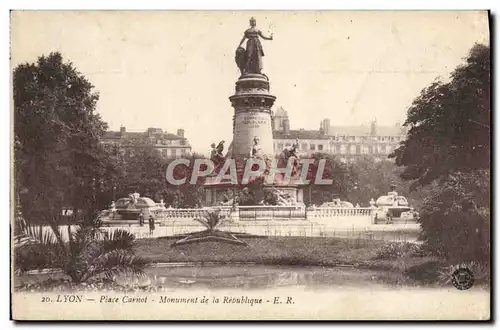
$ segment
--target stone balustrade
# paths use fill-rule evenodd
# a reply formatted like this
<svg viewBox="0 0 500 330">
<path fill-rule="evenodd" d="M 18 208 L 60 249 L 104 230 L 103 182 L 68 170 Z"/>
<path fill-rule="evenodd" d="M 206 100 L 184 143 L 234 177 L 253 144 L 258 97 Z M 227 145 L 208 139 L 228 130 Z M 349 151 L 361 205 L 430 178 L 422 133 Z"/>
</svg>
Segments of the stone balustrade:
<svg viewBox="0 0 500 330">
<path fill-rule="evenodd" d="M 156 221 L 162 224 L 169 223 L 173 221 L 191 221 L 196 218 L 203 218 L 206 211 L 217 209 L 221 210 L 221 215 L 228 219 L 229 217 L 233 221 L 254 221 L 277 220 L 283 221 L 290 220 L 299 220 L 344 217 L 355 217 L 372 218 L 374 208 L 369 207 L 365 208 L 316 207 L 311 207 L 307 208 L 301 205 L 293 206 L 282 206 L 258 205 L 256 206 L 222 206 L 202 208 L 188 208 L 184 209 L 166 208 L 158 208 L 152 212 Z"/>
<path fill-rule="evenodd" d="M 238 213 L 240 221 L 259 220 L 302 220 L 306 220 L 306 211 L 305 207 L 301 206 L 240 206 L 236 209 Z"/>
<path fill-rule="evenodd" d="M 314 208 L 312 207 L 307 209 L 307 217 L 310 218 L 334 217 L 343 216 L 371 216 L 374 209 L 369 207 L 365 208 L 339 208 L 327 207 L 321 208 L 323 207 Z"/>
<path fill-rule="evenodd" d="M 196 218 L 203 218 L 207 211 L 215 209 L 221 210 L 220 216 L 229 217 L 231 213 L 231 207 L 219 207 L 215 208 L 178 209 L 171 208 L 167 209 L 161 209 L 154 212 L 157 218 L 163 223 L 168 223 L 174 221 L 180 221 L 184 220 L 191 221 Z"/>
</svg>

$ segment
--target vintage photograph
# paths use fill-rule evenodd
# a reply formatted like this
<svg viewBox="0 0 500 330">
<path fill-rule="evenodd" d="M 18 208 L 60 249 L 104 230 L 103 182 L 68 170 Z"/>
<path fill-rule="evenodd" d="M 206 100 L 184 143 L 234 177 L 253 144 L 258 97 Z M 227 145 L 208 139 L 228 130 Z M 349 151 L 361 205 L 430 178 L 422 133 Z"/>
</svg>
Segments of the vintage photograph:
<svg viewBox="0 0 500 330">
<path fill-rule="evenodd" d="M 10 16 L 11 92 L 11 275 L 12 319 L 25 320 L 461 320 L 490 321 L 491 261 L 491 101 L 490 16 L 486 11 L 13 11 Z"/>
</svg>

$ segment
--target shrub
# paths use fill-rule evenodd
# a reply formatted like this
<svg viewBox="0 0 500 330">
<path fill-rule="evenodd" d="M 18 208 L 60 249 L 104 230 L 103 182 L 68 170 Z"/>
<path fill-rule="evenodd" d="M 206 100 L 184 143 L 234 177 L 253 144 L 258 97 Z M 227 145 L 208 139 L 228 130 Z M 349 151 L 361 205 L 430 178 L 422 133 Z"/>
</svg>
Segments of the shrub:
<svg viewBox="0 0 500 330">
<path fill-rule="evenodd" d="M 101 230 L 102 223 L 97 218 L 92 223 L 79 225 L 76 230 L 70 233 L 68 242 L 64 242 L 60 233 L 55 227 L 45 231 L 41 227 L 25 224 L 21 226 L 21 233 L 16 239 L 25 243 L 16 245 L 14 263 L 16 273 L 21 273 L 31 270 L 49 268 L 60 269 L 75 283 L 85 282 L 94 278 L 105 278 L 110 279 L 121 273 L 126 273 L 139 276 L 144 274 L 144 269 L 150 261 L 136 256 L 133 250 L 135 236 L 126 231 L 118 229 L 111 232 Z"/>
<path fill-rule="evenodd" d="M 489 171 L 476 171 L 469 173 L 458 173 L 451 175 L 424 200 L 420 220 L 422 228 L 421 238 L 435 251 L 437 255 L 445 259 L 451 264 L 474 261 L 483 264 L 489 264 L 490 252 L 490 176 Z"/>
<path fill-rule="evenodd" d="M 385 259 L 396 259 L 404 256 L 409 257 L 414 257 L 423 256 L 424 252 L 422 246 L 418 244 L 407 242 L 392 242 L 385 245 L 378 249 L 374 258 L 378 260 Z"/>
</svg>

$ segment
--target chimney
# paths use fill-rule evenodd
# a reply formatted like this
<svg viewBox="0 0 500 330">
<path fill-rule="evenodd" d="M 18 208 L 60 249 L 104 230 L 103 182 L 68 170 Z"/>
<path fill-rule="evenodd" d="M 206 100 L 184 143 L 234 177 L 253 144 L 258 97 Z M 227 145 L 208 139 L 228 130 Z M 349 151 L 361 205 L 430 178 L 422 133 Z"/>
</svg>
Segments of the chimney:
<svg viewBox="0 0 500 330">
<path fill-rule="evenodd" d="M 184 138 L 184 133 L 185 133 L 184 129 L 178 129 L 177 131 L 177 135 L 182 138 Z"/>
<path fill-rule="evenodd" d="M 323 119 L 320 123 L 320 130 L 319 130 L 321 135 L 329 135 L 330 127 L 330 120 L 328 119 Z"/>
<path fill-rule="evenodd" d="M 376 136 L 377 134 L 377 125 L 376 120 L 375 120 L 371 122 L 371 126 L 370 133 L 371 136 Z"/>
<path fill-rule="evenodd" d="M 330 133 L 330 119 L 324 119 L 323 130 L 325 135 L 329 135 Z"/>
<path fill-rule="evenodd" d="M 283 120 L 283 130 L 284 134 L 288 135 L 290 131 L 290 125 L 289 118 L 288 120 L 287 118 Z"/>
<path fill-rule="evenodd" d="M 126 131 L 126 127 L 122 126 L 120 128 L 120 134 L 123 135 Z"/>
</svg>

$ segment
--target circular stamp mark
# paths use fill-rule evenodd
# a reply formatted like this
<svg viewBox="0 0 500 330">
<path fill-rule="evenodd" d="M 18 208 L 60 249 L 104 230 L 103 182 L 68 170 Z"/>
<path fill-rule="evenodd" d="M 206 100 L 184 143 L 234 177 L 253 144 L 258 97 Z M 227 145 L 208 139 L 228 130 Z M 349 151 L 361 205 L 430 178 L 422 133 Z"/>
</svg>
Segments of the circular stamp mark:
<svg viewBox="0 0 500 330">
<path fill-rule="evenodd" d="M 474 282 L 474 277 L 472 271 L 471 271 L 467 268 L 458 268 L 452 275 L 452 282 L 455 287 L 460 290 L 465 290 L 469 289 L 473 286 Z"/>
</svg>

